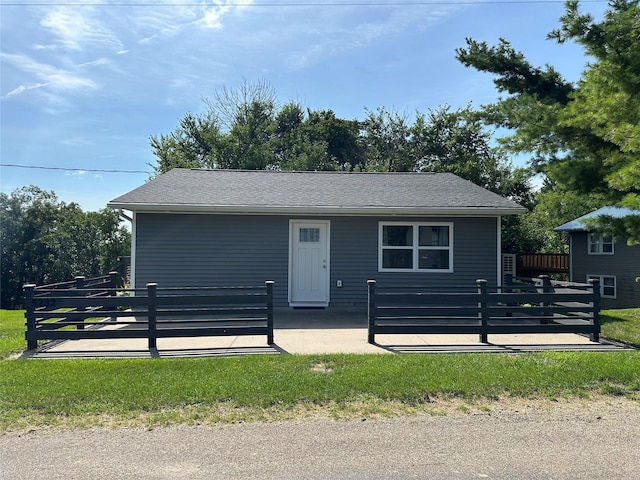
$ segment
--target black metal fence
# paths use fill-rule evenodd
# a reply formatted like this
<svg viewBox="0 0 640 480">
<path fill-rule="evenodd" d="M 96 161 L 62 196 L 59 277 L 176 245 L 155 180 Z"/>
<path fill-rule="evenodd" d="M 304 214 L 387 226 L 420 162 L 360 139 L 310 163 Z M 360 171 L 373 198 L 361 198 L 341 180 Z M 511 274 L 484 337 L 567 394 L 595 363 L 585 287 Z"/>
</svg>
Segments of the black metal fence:
<svg viewBox="0 0 640 480">
<path fill-rule="evenodd" d="M 112 271 L 108 276 L 85 280 L 82 276 L 71 282 L 45 286 L 25 285 L 26 332 L 25 337 L 28 349 L 37 348 L 38 340 L 128 338 L 148 338 L 148 349 L 156 348 L 157 338 L 180 337 L 245 335 L 267 335 L 267 344 L 273 344 L 273 281 L 268 281 L 262 286 L 161 288 L 154 283 L 148 283 L 145 289 L 117 288 L 118 273 Z"/>
<path fill-rule="evenodd" d="M 600 293 L 598 281 L 593 281 L 588 284 L 579 284 L 564 282 L 552 282 L 547 276 L 539 279 L 511 279 L 505 286 L 489 288 L 486 280 L 476 280 L 476 287 L 415 287 L 405 288 L 377 286 L 376 281 L 368 280 L 368 342 L 374 344 L 376 334 L 479 334 L 481 342 L 488 343 L 488 334 L 561 333 L 576 333 L 589 334 L 593 341 L 599 341 L 600 329 Z"/>
</svg>

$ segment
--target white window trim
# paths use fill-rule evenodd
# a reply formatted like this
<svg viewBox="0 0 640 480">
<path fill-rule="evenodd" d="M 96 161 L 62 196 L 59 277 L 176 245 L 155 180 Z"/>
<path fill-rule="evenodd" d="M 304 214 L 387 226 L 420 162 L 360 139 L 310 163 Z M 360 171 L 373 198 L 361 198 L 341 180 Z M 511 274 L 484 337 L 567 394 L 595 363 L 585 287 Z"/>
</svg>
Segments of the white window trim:
<svg viewBox="0 0 640 480">
<path fill-rule="evenodd" d="M 393 222 L 379 221 L 378 262 L 378 272 L 398 272 L 433 273 L 453 273 L 453 252 L 454 248 L 453 243 L 453 222 Z M 409 269 L 383 268 L 383 249 L 389 247 L 383 247 L 383 227 L 392 225 L 399 226 L 413 226 L 413 244 L 411 247 L 414 253 L 413 258 L 413 268 Z M 419 226 L 445 226 L 449 228 L 449 245 L 446 247 L 418 247 Z M 449 269 L 419 269 L 418 264 L 419 258 L 418 253 L 420 249 L 427 250 L 449 250 Z M 409 249 L 409 246 L 405 247 L 395 247 L 399 249 Z"/>
<path fill-rule="evenodd" d="M 603 233 L 591 232 L 587 234 L 587 255 L 613 255 L 615 251 L 615 238 L 611 235 L 611 244 L 612 248 L 611 252 L 604 252 L 603 249 L 604 240 L 603 242 L 604 235 Z M 591 251 L 591 235 L 598 235 L 599 241 L 598 246 L 599 244 L 599 249 L 596 253 Z"/>
<path fill-rule="evenodd" d="M 587 274 L 586 279 L 587 277 L 587 283 L 591 279 L 599 279 L 600 285 L 600 294 L 602 298 L 606 298 L 617 299 L 617 280 L 616 276 L 612 275 L 607 275 Z M 614 295 L 604 295 L 604 278 L 612 278 L 614 282 L 613 287 L 614 291 Z"/>
</svg>

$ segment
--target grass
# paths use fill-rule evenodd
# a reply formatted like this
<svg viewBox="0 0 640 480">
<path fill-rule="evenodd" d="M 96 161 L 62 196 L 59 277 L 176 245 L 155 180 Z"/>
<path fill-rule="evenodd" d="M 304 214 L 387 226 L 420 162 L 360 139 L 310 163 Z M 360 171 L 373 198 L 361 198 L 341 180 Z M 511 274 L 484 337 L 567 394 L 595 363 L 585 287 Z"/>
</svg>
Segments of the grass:
<svg viewBox="0 0 640 480">
<path fill-rule="evenodd" d="M 26 346 L 26 342 L 24 338 L 25 328 L 25 319 L 23 310 L 0 310 L 0 359 L 5 357 L 13 353 L 23 351 Z"/>
<path fill-rule="evenodd" d="M 640 401 L 640 354 L 635 352 L 615 353 L 572 352 L 517 355 L 376 355 L 254 356 L 208 359 L 158 359 L 10 361 L 0 362 L 0 431 L 47 425 L 91 425 L 107 423 L 122 424 L 137 420 L 147 424 L 192 422 L 196 419 L 208 422 L 266 419 L 321 407 L 327 416 L 339 416 L 350 410 L 356 415 L 373 410 L 404 413 L 413 408 L 438 408 L 431 403 L 435 399 L 460 399 L 473 402 L 508 397 L 543 399 L 600 395 L 626 396 Z"/>
<path fill-rule="evenodd" d="M 332 417 L 385 416 L 441 412 L 440 406 L 448 402 L 461 402 L 460 411 L 466 411 L 468 404 L 481 405 L 485 402 L 514 399 L 541 400 L 602 396 L 640 400 L 640 352 L 547 352 L 534 354 L 388 355 L 290 355 L 187 359 L 144 359 L 0 360 L 0 431 L 40 428 L 44 426 L 67 427 L 88 427 L 100 425 L 159 425 L 183 423 L 190 424 L 283 419 L 316 414 Z M 24 346 L 22 313 L 2 311 L 1 352 L 3 356 Z M 607 317 L 629 319 L 608 321 L 607 325 L 629 323 L 639 331 L 637 310 L 629 313 L 607 312 Z"/>
<path fill-rule="evenodd" d="M 619 341 L 640 349 L 640 307 L 633 309 L 604 310 L 601 315 L 602 327 L 602 335 L 609 339 Z"/>
</svg>

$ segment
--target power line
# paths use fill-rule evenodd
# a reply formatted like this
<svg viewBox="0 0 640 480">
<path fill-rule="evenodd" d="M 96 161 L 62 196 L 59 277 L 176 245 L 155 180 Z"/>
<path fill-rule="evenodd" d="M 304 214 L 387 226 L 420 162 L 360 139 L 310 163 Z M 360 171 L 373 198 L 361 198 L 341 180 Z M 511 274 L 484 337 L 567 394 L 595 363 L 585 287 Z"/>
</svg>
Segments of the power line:
<svg viewBox="0 0 640 480">
<path fill-rule="evenodd" d="M 234 3 L 221 5 L 197 3 L 181 3 L 177 2 L 167 3 L 150 2 L 112 3 L 78 2 L 1 2 L 0 6 L 41 6 L 94 7 L 241 7 L 245 8 L 250 7 L 306 7 L 310 6 L 329 7 L 356 6 L 415 6 L 438 5 L 467 5 L 490 4 L 552 4 L 565 3 L 565 0 L 460 0 L 443 0 L 387 1 L 382 0 L 378 2 L 373 1 L 357 2 L 352 1 L 332 2 L 325 1 L 303 2 L 288 2 Z M 581 0 L 582 3 L 606 3 L 610 0 Z"/>
<path fill-rule="evenodd" d="M 138 174 L 150 174 L 151 172 L 139 170 L 129 170 L 107 169 L 98 169 L 76 168 L 57 167 L 49 166 L 40 166 L 28 165 L 12 164 L 0 163 L 0 167 L 5 167 L 20 168 L 31 169 L 54 170 L 64 171 L 85 172 L 108 173 L 115 173 Z"/>
</svg>

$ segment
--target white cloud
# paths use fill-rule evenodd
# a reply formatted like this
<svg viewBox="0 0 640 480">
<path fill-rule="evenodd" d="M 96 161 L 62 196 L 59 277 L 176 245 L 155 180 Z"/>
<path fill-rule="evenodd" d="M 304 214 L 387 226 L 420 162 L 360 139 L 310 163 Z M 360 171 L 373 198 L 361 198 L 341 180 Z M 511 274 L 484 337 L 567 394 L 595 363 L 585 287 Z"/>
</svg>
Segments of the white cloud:
<svg viewBox="0 0 640 480">
<path fill-rule="evenodd" d="M 99 87 L 94 81 L 88 78 L 76 75 L 71 72 L 57 68 L 51 65 L 38 62 L 24 55 L 9 54 L 0 52 L 0 60 L 9 63 L 23 72 L 30 74 L 37 78 L 38 82 L 29 83 L 21 85 L 14 89 L 2 98 L 14 96 L 36 89 L 45 88 L 57 91 L 78 91 L 95 90 Z"/>
<path fill-rule="evenodd" d="M 77 136 L 60 141 L 61 144 L 69 146 L 90 146 L 94 144 L 93 142 L 83 137 Z"/>
<path fill-rule="evenodd" d="M 137 42 L 147 44 L 159 40 L 173 37 L 195 27 L 219 30 L 224 27 L 223 20 L 232 13 L 249 7 L 254 2 L 250 0 L 246 1 L 230 0 L 217 0 L 210 3 L 204 2 L 197 7 L 184 6 L 180 8 L 174 3 L 170 2 L 171 6 L 169 15 L 161 8 L 157 8 L 153 14 L 146 14 L 137 19 L 137 23 L 150 33 Z"/>
<path fill-rule="evenodd" d="M 10 98 L 8 97 L 19 95 L 27 91 L 37 89 L 43 87 L 47 85 L 47 83 L 36 83 L 38 84 L 25 85 L 21 85 L 1 97 L 3 99 Z"/>
<path fill-rule="evenodd" d="M 204 16 L 196 22 L 205 28 L 220 29 L 223 27 L 222 21 L 225 16 L 231 11 L 233 2 L 218 2 L 220 5 L 213 7 L 203 7 L 202 11 Z"/>
<path fill-rule="evenodd" d="M 52 10 L 41 20 L 40 24 L 51 31 L 56 37 L 56 43 L 72 50 L 82 50 L 86 47 L 102 47 L 121 50 L 123 45 L 114 33 L 101 22 L 94 10 L 88 7 L 80 8 L 74 8 L 62 6 Z"/>
<path fill-rule="evenodd" d="M 55 45 L 48 45 L 38 44 L 34 44 L 33 47 L 36 50 L 57 50 L 59 47 Z"/>
<path fill-rule="evenodd" d="M 110 60 L 106 58 L 100 58 L 100 59 L 93 61 L 83 63 L 78 65 L 78 67 L 97 66 L 106 65 L 111 63 L 111 60 Z"/>
<path fill-rule="evenodd" d="M 83 176 L 88 173 L 87 171 L 83 170 L 75 170 L 73 171 L 69 171 L 65 172 L 65 175 L 68 176 Z"/>
<path fill-rule="evenodd" d="M 384 10 L 376 10 L 376 15 L 372 15 L 366 20 L 360 15 L 354 15 L 352 10 L 341 10 L 337 13 L 328 14 L 322 21 L 322 27 L 318 28 L 318 19 L 310 19 L 311 24 L 306 23 L 303 18 L 299 24 L 291 24 L 289 35 L 300 37 L 307 36 L 308 40 L 300 43 L 305 46 L 301 49 L 294 50 L 284 57 L 288 67 L 294 69 L 304 68 L 339 52 L 369 47 L 384 38 L 402 33 L 408 30 L 423 30 L 449 16 L 462 7 L 457 6 L 431 7 L 421 5 L 414 8 L 408 6 L 396 7 L 389 7 Z M 286 31 L 281 31 L 282 36 L 288 35 Z"/>
</svg>

